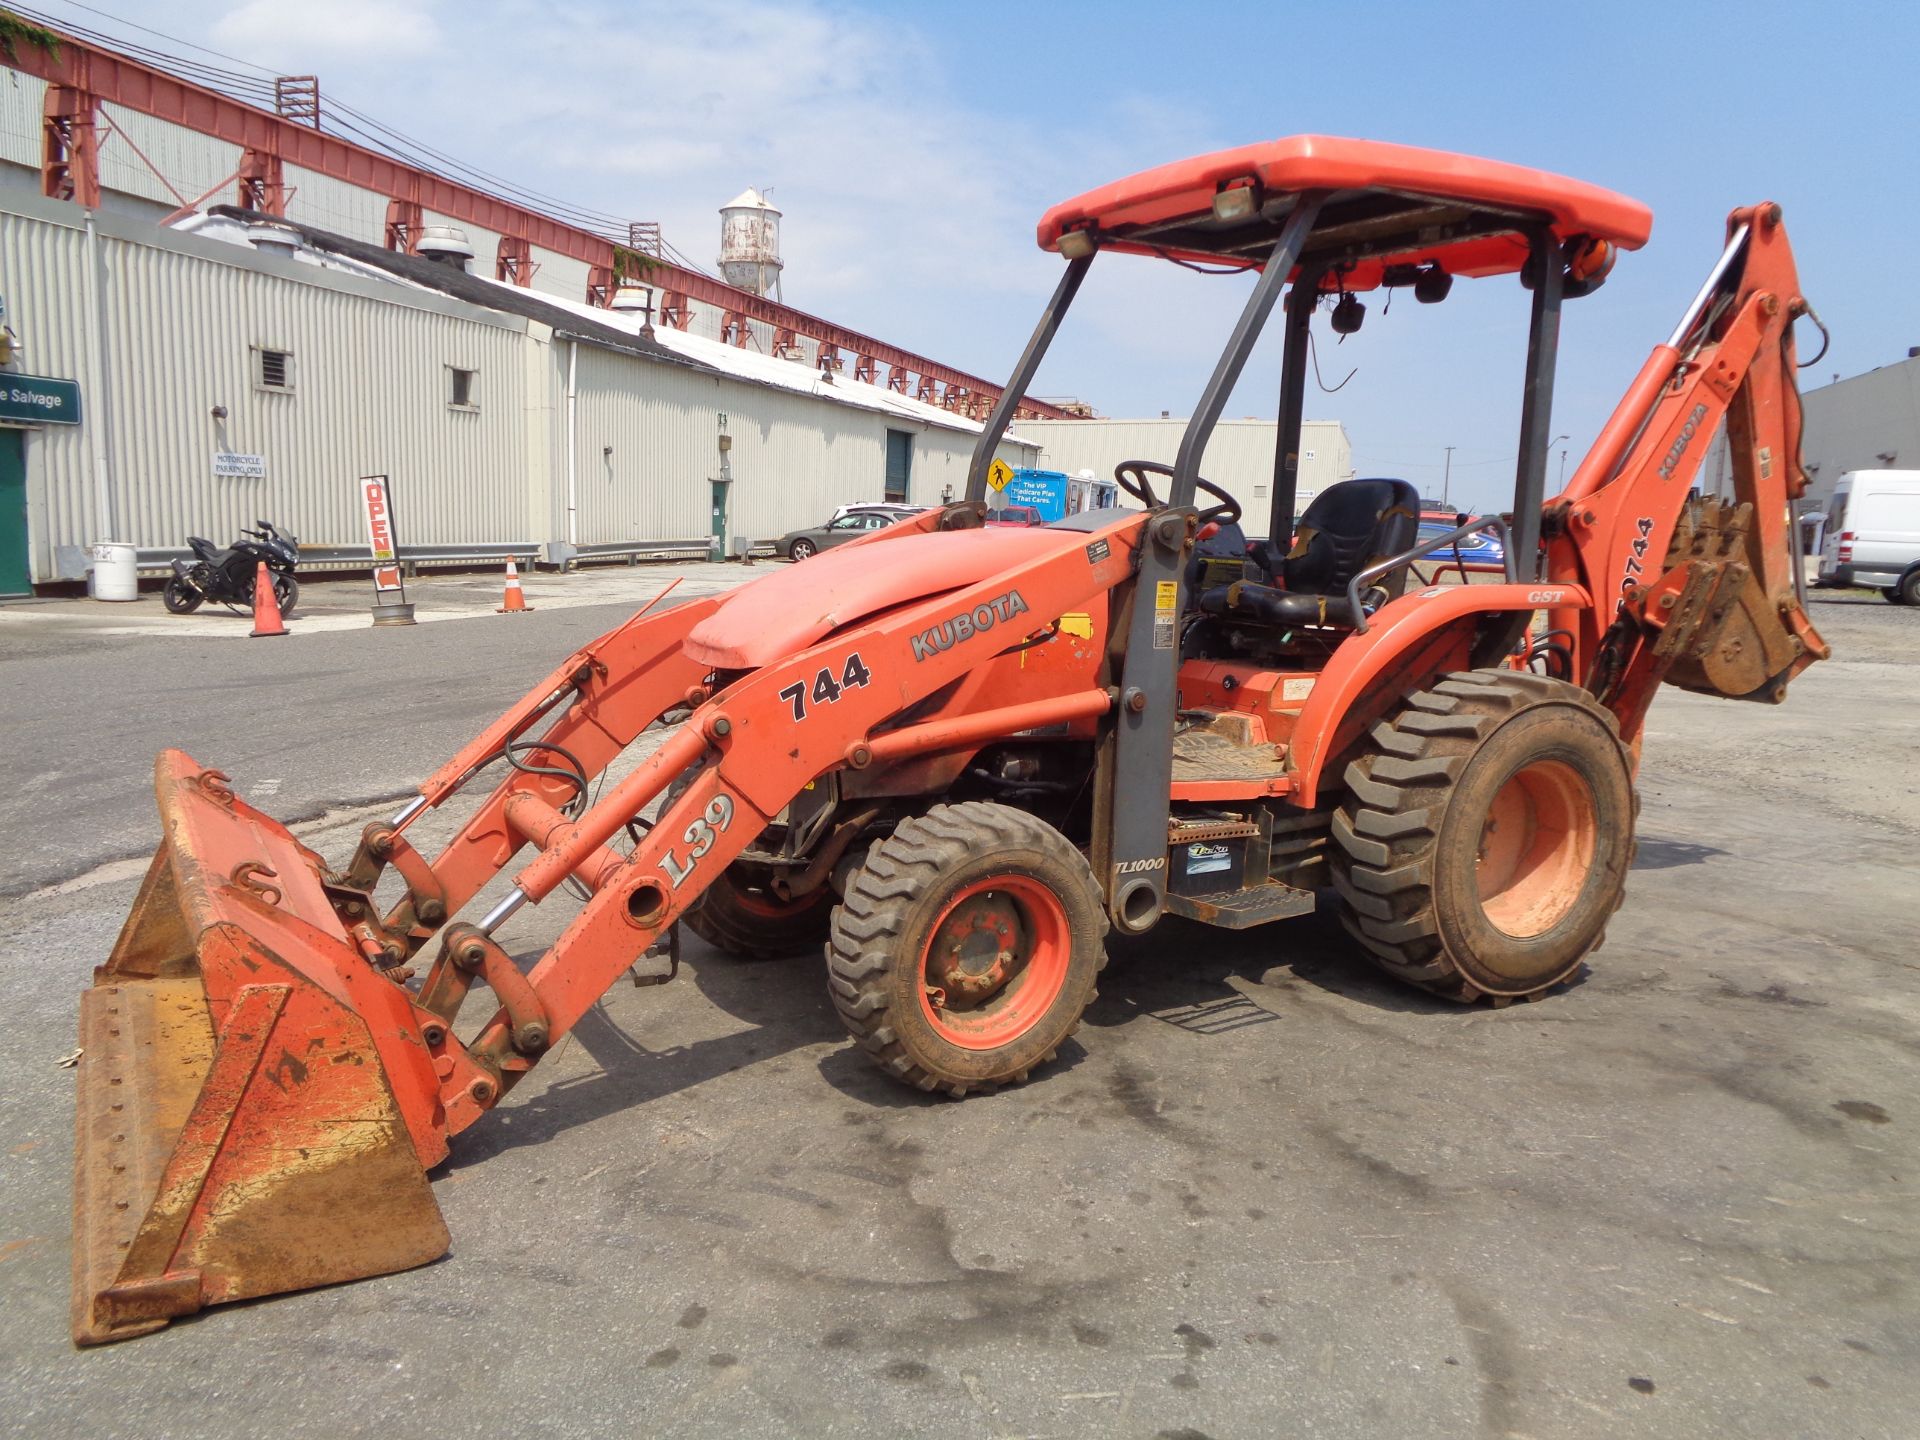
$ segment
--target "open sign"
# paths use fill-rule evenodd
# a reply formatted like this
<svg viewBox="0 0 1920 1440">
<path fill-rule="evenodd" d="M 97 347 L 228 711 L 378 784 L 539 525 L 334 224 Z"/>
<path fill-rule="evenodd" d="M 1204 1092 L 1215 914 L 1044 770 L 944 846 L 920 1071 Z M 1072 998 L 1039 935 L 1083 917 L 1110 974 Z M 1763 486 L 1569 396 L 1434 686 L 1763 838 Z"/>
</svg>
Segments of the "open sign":
<svg viewBox="0 0 1920 1440">
<path fill-rule="evenodd" d="M 369 476 L 360 478 L 361 497 L 366 520 L 371 557 L 374 563 L 374 581 L 377 591 L 403 591 L 403 586 L 398 562 L 397 544 L 387 476 Z"/>
</svg>

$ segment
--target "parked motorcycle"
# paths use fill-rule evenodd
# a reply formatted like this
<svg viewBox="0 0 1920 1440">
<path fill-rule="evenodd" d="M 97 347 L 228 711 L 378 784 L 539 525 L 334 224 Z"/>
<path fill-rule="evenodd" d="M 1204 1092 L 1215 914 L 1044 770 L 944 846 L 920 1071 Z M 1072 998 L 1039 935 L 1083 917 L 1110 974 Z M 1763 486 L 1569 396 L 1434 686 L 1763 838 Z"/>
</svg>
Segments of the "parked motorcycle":
<svg viewBox="0 0 1920 1440">
<path fill-rule="evenodd" d="M 225 550 L 200 537 L 189 537 L 188 544 L 195 557 L 194 561 L 174 560 L 172 576 L 165 583 L 162 600 L 170 613 L 191 614 L 208 600 L 250 610 L 253 604 L 259 562 L 267 563 L 277 603 L 283 617 L 293 612 L 300 590 L 293 574 L 298 561 L 297 536 L 280 533 L 266 520 L 256 520 L 258 530 L 240 530 L 244 538 Z"/>
</svg>

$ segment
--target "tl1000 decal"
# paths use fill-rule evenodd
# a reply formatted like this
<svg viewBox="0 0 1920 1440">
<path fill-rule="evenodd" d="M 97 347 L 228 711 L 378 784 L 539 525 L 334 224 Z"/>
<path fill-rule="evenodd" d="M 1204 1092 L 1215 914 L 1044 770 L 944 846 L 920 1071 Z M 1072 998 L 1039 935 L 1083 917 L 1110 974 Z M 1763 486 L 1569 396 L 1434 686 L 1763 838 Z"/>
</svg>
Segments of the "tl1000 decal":
<svg viewBox="0 0 1920 1440">
<path fill-rule="evenodd" d="M 982 634 L 1018 614 L 1028 612 L 1029 608 L 1019 590 L 1012 590 L 930 627 L 911 638 L 914 660 L 922 662 L 976 635 Z"/>
</svg>

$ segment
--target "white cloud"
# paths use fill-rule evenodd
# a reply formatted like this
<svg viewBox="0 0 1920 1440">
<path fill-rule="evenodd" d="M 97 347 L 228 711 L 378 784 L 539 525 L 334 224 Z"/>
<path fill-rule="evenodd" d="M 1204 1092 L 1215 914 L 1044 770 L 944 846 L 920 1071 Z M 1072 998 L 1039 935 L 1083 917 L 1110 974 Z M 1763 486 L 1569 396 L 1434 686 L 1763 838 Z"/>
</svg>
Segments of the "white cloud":
<svg viewBox="0 0 1920 1440">
<path fill-rule="evenodd" d="M 408 59 L 430 54 L 443 39 L 428 0 L 249 0 L 214 21 L 209 31 L 216 44 L 260 63 L 278 66 L 291 72 L 310 70 L 322 63 L 373 56 L 388 60 Z"/>
</svg>

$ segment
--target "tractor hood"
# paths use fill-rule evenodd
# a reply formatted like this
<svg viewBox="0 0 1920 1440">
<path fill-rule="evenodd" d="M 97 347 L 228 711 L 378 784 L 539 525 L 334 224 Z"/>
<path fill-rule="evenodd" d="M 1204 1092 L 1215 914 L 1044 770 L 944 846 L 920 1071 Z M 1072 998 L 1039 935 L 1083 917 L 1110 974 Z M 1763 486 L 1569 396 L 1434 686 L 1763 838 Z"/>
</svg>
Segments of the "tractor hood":
<svg viewBox="0 0 1920 1440">
<path fill-rule="evenodd" d="M 721 670 L 754 670 L 809 648 L 839 628 L 898 605 L 975 583 L 1047 552 L 1084 546 L 1086 537 L 1043 529 L 990 528 L 886 537 L 829 550 L 742 587 L 688 634 L 684 652 L 692 659 Z"/>
</svg>

